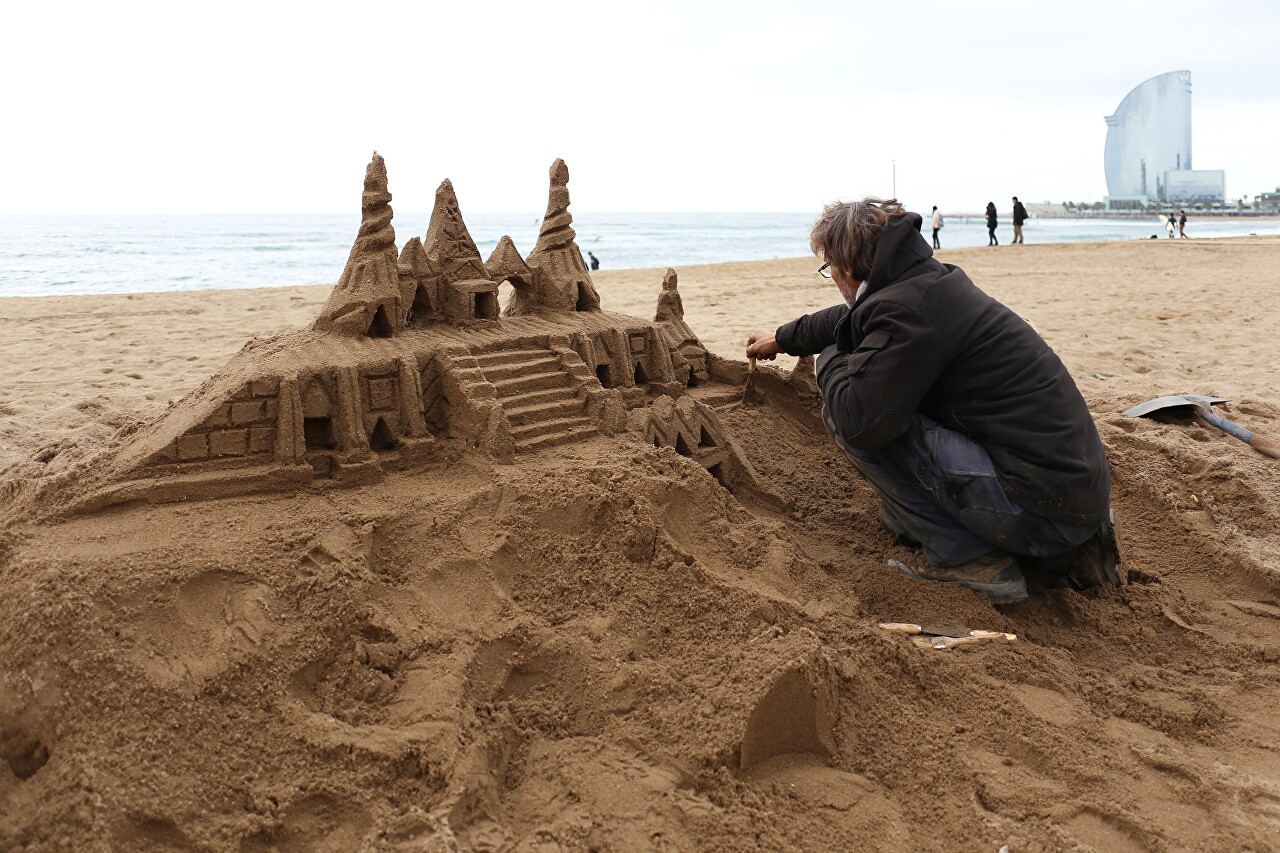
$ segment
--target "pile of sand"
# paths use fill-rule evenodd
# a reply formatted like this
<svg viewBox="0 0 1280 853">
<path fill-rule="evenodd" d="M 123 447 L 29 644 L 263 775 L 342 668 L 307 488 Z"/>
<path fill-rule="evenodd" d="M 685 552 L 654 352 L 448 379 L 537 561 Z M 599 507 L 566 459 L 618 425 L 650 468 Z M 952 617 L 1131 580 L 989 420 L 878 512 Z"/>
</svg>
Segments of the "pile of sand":
<svg viewBox="0 0 1280 853">
<path fill-rule="evenodd" d="M 502 465 L 468 454 L 430 472 L 396 474 L 367 487 L 113 509 L 59 523 L 27 524 L 0 532 L 0 744 L 0 850 L 872 850 L 1269 849 L 1280 844 L 1280 464 L 1195 425 L 1126 420 L 1118 412 L 1150 396 L 1189 391 L 1235 398 L 1228 416 L 1251 428 L 1280 434 L 1280 399 L 1270 350 L 1280 318 L 1258 308 L 1280 284 L 1280 240 L 977 248 L 942 255 L 1036 324 L 1078 378 L 1110 454 L 1130 586 L 1082 593 L 1038 588 L 1026 602 L 998 609 L 968 591 L 910 581 L 885 567 L 886 558 L 916 559 L 878 526 L 873 495 L 828 443 L 812 404 L 719 410 L 758 471 L 793 502 L 787 515 L 738 502 L 697 464 L 670 451 L 603 436 Z M 328 288 L 0 301 L 0 482 L 35 475 L 109 445 L 201 382 L 249 337 L 298 327 L 316 313 Z M 681 269 L 686 318 L 712 351 L 731 356 L 750 330 L 829 303 L 832 293 L 808 259 Z M 955 623 L 1018 633 L 1017 642 L 933 653 L 875 627 L 878 620 Z M 598 274 L 596 284 L 611 309 L 650 316 L 660 272 Z"/>
</svg>

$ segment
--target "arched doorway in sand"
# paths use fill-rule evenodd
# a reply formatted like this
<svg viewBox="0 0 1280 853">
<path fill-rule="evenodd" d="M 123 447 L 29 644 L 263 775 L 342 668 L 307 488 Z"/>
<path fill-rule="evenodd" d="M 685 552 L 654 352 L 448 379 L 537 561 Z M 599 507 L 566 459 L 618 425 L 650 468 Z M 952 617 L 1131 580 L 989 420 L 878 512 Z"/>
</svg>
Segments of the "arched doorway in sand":
<svg viewBox="0 0 1280 853">
<path fill-rule="evenodd" d="M 501 315 L 507 317 L 519 316 L 525 314 L 532 313 L 534 305 L 534 293 L 531 277 L 527 277 L 522 274 L 513 274 L 505 277 L 499 284 L 498 293 Z"/>
</svg>

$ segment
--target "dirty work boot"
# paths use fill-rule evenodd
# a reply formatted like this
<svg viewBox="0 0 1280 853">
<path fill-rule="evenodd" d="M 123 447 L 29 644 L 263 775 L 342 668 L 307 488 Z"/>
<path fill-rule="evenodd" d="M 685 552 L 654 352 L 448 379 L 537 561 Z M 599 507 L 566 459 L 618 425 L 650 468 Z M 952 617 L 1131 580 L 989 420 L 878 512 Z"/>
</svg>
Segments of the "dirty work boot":
<svg viewBox="0 0 1280 853">
<path fill-rule="evenodd" d="M 1071 586 L 1078 590 L 1099 586 L 1105 583 L 1120 586 L 1124 582 L 1119 568 L 1120 558 L 1114 534 L 1113 519 L 1105 522 L 1086 540 L 1066 555 L 1066 577 Z"/>
<path fill-rule="evenodd" d="M 922 568 L 909 566 L 897 560 L 888 560 L 889 564 L 905 575 L 915 579 L 960 584 L 988 597 L 993 603 L 1009 603 L 1024 600 L 1027 596 L 1026 582 L 1014 556 L 1008 552 L 998 548 L 958 566 L 946 567 L 936 567 L 927 565 Z"/>
</svg>

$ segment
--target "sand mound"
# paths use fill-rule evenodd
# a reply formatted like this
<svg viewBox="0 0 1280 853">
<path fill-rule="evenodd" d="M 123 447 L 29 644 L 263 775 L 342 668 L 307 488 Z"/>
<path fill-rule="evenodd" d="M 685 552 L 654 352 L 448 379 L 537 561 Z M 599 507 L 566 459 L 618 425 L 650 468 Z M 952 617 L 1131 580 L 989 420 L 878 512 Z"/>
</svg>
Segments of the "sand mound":
<svg viewBox="0 0 1280 853">
<path fill-rule="evenodd" d="M 872 495 L 829 450 L 812 412 L 732 408 L 724 418 L 798 507 L 789 517 L 746 508 L 695 463 L 669 449 L 620 447 L 605 437 L 507 465 L 460 459 L 446 482 L 405 473 L 356 489 L 127 509 L 29 529 L 7 538 L 2 577 L 11 605 L 1 621 L 8 674 L 1 700 L 7 838 L 35 849 L 94 849 L 94 843 L 160 850 L 604 849 L 977 849 L 1009 842 L 1017 849 L 1158 849 L 1163 845 L 1262 849 L 1277 842 L 1275 674 L 1280 628 L 1274 573 L 1245 543 L 1249 528 L 1275 528 L 1276 501 L 1243 502 L 1193 440 L 1160 425 L 1104 426 L 1118 468 L 1118 510 L 1143 524 L 1124 529 L 1132 585 L 1102 592 L 1045 591 L 1001 611 L 965 591 L 911 582 L 883 569 L 885 556 L 911 557 L 876 526 Z M 1018 643 L 948 653 L 926 652 L 873 626 L 877 619 L 944 621 L 1019 633 Z M 1206 464 L 1185 492 L 1167 495 L 1173 471 L 1192 457 Z M 1263 465 L 1225 445 L 1216 461 L 1257 472 Z"/>
</svg>

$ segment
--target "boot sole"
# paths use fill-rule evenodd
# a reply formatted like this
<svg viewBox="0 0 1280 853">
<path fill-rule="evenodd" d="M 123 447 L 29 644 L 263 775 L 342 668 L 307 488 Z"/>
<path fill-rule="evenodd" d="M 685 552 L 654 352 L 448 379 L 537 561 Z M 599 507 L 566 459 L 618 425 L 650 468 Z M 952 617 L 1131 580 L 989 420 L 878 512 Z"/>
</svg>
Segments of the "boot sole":
<svg viewBox="0 0 1280 853">
<path fill-rule="evenodd" d="M 988 598 L 994 603 L 1012 603 L 1025 600 L 1028 596 L 1025 578 L 998 583 L 986 583 L 956 580 L 933 577 L 923 574 L 917 569 L 895 559 L 889 559 L 888 564 L 904 575 L 915 580 L 935 582 L 960 584 Z"/>
</svg>

